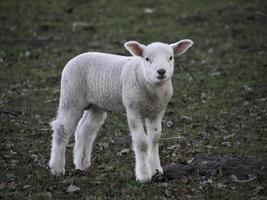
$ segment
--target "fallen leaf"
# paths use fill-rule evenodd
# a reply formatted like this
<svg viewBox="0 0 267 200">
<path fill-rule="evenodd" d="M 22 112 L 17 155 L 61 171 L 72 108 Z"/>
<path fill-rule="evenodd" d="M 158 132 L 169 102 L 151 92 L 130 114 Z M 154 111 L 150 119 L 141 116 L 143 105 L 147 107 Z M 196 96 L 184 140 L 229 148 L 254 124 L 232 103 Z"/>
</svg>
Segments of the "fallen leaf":
<svg viewBox="0 0 267 200">
<path fill-rule="evenodd" d="M 170 197 L 172 196 L 170 191 L 166 189 L 164 192 L 164 195 L 169 198 Z"/>
<path fill-rule="evenodd" d="M 231 134 L 228 135 L 223 137 L 223 140 L 226 140 L 233 137 L 234 135 L 235 137 L 235 133 Z"/>
<path fill-rule="evenodd" d="M 167 148 L 168 150 L 179 149 L 181 148 L 180 144 L 176 144 L 174 145 L 168 146 Z"/>
<path fill-rule="evenodd" d="M 24 185 L 23 188 L 26 189 L 30 188 L 32 186 L 30 185 Z"/>
<path fill-rule="evenodd" d="M 0 186 L 0 190 L 2 190 L 6 188 L 6 183 L 1 183 Z"/>
<path fill-rule="evenodd" d="M 256 176 L 254 175 L 249 175 L 249 178 L 245 180 L 239 180 L 235 175 L 231 175 L 232 181 L 238 183 L 246 183 L 256 179 Z"/>
<path fill-rule="evenodd" d="M 67 191 L 68 193 L 72 193 L 78 191 L 80 191 L 80 188 L 72 184 L 68 186 Z"/>
<path fill-rule="evenodd" d="M 155 11 L 151 8 L 145 8 L 144 11 L 145 14 L 153 14 L 154 12 Z"/>
<path fill-rule="evenodd" d="M 130 149 L 126 148 L 124 149 L 123 149 L 119 152 L 116 154 L 119 156 L 121 156 L 130 152 Z"/>
<path fill-rule="evenodd" d="M 192 118 L 184 115 L 183 115 L 179 118 L 182 118 L 180 119 L 186 122 L 192 122 L 193 121 Z"/>
<path fill-rule="evenodd" d="M 38 160 L 38 155 L 36 154 L 32 154 L 31 157 L 32 158 L 34 163 L 36 163 Z"/>
<path fill-rule="evenodd" d="M 15 190 L 17 185 L 15 182 L 12 182 L 7 185 L 7 186 L 9 190 Z"/>
<path fill-rule="evenodd" d="M 72 25 L 72 31 L 75 31 L 83 29 L 89 29 L 94 30 L 95 28 L 95 26 L 86 22 L 73 22 Z"/>
<path fill-rule="evenodd" d="M 14 174 L 10 173 L 6 173 L 6 177 L 9 179 L 15 179 L 16 177 Z"/>
<path fill-rule="evenodd" d="M 255 195 L 259 193 L 260 191 L 264 190 L 264 187 L 260 186 L 257 186 L 254 190 L 254 194 L 252 195 Z"/>
<path fill-rule="evenodd" d="M 203 185 L 204 185 L 213 183 L 212 179 L 209 179 L 205 180 L 201 182 L 199 183 Z"/>
<path fill-rule="evenodd" d="M 31 52 L 27 50 L 26 52 L 25 50 L 25 57 L 27 57 L 31 56 Z"/>
<path fill-rule="evenodd" d="M 222 142 L 222 145 L 230 147 L 232 146 L 230 142 Z"/>
<path fill-rule="evenodd" d="M 162 121 L 163 125 L 164 126 L 168 128 L 171 128 L 173 126 L 173 122 L 169 120 L 164 120 Z"/>
<path fill-rule="evenodd" d="M 191 159 L 187 160 L 187 164 L 191 164 L 193 162 L 194 158 L 193 156 Z"/>
<path fill-rule="evenodd" d="M 226 186 L 226 185 L 221 183 L 217 183 L 217 186 L 219 189 L 227 187 Z"/>
<path fill-rule="evenodd" d="M 250 92 L 251 90 L 252 92 L 252 88 L 248 87 L 250 86 L 244 85 L 242 88 L 246 91 Z"/>
</svg>

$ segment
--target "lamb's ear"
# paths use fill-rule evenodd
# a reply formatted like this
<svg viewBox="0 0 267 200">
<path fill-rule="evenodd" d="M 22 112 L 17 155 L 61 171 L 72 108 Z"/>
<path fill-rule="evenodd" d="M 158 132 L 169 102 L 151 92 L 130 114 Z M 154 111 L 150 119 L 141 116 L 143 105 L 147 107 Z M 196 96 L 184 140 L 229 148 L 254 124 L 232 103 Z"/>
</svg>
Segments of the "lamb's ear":
<svg viewBox="0 0 267 200">
<path fill-rule="evenodd" d="M 135 41 L 128 41 L 130 42 L 126 42 L 124 45 L 125 48 L 134 56 L 142 56 L 143 49 L 145 48 L 145 45 L 139 43 Z"/>
<path fill-rule="evenodd" d="M 185 40 L 180 40 L 179 42 L 172 44 L 171 43 L 171 47 L 172 47 L 174 51 L 174 55 L 180 55 L 184 53 L 193 45 L 193 41 L 189 39 L 183 39 Z"/>
</svg>

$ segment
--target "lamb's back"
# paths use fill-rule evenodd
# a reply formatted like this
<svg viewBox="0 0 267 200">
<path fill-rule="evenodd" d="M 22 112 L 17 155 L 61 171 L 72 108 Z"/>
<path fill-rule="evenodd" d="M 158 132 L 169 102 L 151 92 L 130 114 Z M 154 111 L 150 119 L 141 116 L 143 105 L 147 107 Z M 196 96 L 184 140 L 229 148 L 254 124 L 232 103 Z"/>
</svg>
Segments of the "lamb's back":
<svg viewBox="0 0 267 200">
<path fill-rule="evenodd" d="M 117 110 L 122 108 L 122 83 L 120 78 L 122 71 L 126 64 L 126 63 L 130 61 L 131 57 L 122 56 L 102 53 L 87 53 L 80 55 L 80 59 L 83 63 L 81 66 L 82 75 L 85 79 L 86 91 L 86 95 L 89 103 L 95 104 L 104 109 L 109 110 Z"/>
</svg>

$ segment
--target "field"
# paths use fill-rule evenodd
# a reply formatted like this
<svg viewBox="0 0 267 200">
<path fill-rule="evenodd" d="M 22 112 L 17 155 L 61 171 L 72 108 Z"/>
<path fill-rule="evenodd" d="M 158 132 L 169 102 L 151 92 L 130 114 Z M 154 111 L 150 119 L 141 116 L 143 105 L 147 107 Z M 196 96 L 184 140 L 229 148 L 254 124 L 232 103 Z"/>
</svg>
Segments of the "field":
<svg viewBox="0 0 267 200">
<path fill-rule="evenodd" d="M 92 1 L 81 0 L 73 1 L 48 0 L 38 1 L 1 0 L 0 5 L 0 132 L 0 199 L 181 199 L 267 199 L 267 61 L 266 57 L 267 43 L 267 1 L 259 0 L 216 0 L 212 1 L 204 0 L 164 0 L 106 1 L 108 0 Z M 182 168 L 197 166 L 200 161 L 213 164 L 207 167 L 204 174 L 196 168 L 193 173 L 186 171 L 183 175 L 166 177 L 155 177 L 151 183 L 142 184 L 137 182 L 134 175 L 134 155 L 131 149 L 131 141 L 125 114 L 109 112 L 107 121 L 101 129 L 93 149 L 93 163 L 88 172 L 75 171 L 72 161 L 73 137 L 67 148 L 67 156 L 66 175 L 62 177 L 52 177 L 47 166 L 49 158 L 52 132 L 48 123 L 55 117 L 58 104 L 60 77 L 62 69 L 69 59 L 83 52 L 90 51 L 98 51 L 124 55 L 129 55 L 123 46 L 125 41 L 134 40 L 147 44 L 156 41 L 171 43 L 188 37 L 194 41 L 194 46 L 184 55 L 176 58 L 175 73 L 173 77 L 174 95 L 168 107 L 163 123 L 163 134 L 160 143 L 160 151 L 161 161 L 166 170 L 172 165 Z M 222 159 L 228 159 L 226 166 L 220 164 Z M 219 164 L 214 169 L 214 161 Z M 227 169 L 233 163 L 232 170 Z M 70 190 L 70 185 L 74 186 L 74 190 Z"/>
</svg>

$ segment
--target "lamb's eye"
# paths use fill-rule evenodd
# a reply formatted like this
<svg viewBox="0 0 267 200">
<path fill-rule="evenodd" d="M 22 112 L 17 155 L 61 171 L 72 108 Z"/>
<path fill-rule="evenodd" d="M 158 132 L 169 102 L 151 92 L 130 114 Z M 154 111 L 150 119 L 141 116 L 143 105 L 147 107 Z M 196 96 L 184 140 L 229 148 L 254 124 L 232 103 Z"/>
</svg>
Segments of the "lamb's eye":
<svg viewBox="0 0 267 200">
<path fill-rule="evenodd" d="M 174 57 L 170 56 L 169 60 L 170 62 L 173 58 Z"/>
<path fill-rule="evenodd" d="M 147 56 L 146 61 L 151 62 L 149 58 Z"/>
</svg>

